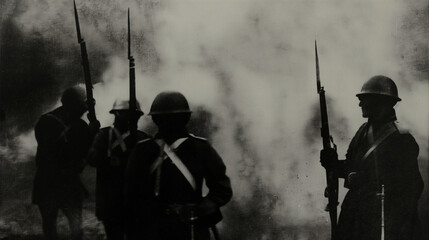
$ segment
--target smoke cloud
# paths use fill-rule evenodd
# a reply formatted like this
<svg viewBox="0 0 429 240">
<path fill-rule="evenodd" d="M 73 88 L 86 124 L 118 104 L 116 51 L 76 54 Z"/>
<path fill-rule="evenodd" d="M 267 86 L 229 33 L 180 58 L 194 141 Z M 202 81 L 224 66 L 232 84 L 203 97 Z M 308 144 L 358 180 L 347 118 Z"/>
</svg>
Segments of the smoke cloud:
<svg viewBox="0 0 429 240">
<path fill-rule="evenodd" d="M 97 115 L 103 126 L 110 124 L 113 118 L 108 113 L 115 98 L 128 98 L 127 23 L 127 7 L 131 10 L 132 53 L 136 61 L 136 75 L 137 95 L 145 113 L 149 111 L 151 102 L 159 91 L 174 89 L 183 92 L 195 111 L 193 124 L 207 128 L 192 128 L 209 139 L 224 159 L 233 184 L 234 200 L 224 208 L 225 219 L 220 228 L 227 239 L 313 239 L 317 236 L 329 236 L 329 215 L 323 210 L 327 201 L 323 196 L 325 181 L 324 171 L 318 162 L 320 146 L 318 96 L 316 92 L 314 53 L 314 39 L 318 42 L 322 84 L 326 89 L 331 130 L 342 158 L 357 128 L 364 122 L 355 96 L 364 82 L 372 76 L 382 74 L 389 76 L 397 83 L 402 101 L 396 109 L 400 122 L 411 130 L 420 146 L 420 165 L 427 184 L 428 177 L 428 133 L 429 102 L 428 49 L 428 5 L 427 1 L 316 1 L 207 1 L 157 1 L 153 0 L 87 1 L 77 1 L 82 34 L 86 41 L 93 80 Z M 8 140 L 15 139 L 15 147 L 26 149 L 27 157 L 35 145 L 31 130 L 38 117 L 56 106 L 63 89 L 74 84 L 84 82 L 80 61 L 80 50 L 76 40 L 72 1 L 65 0 L 23 1 L 6 1 L 1 2 L 0 55 L 0 106 L 6 114 L 6 120 L 2 124 Z M 138 123 L 141 129 L 153 132 L 150 118 L 145 117 Z M 1 155 L 12 148 L 3 139 Z M 421 212 L 427 217 L 428 208 L 422 208 Z M 423 201 L 428 198 L 427 187 Z M 7 131 L 11 126 L 16 132 Z M 28 159 L 24 156 L 14 158 Z"/>
</svg>

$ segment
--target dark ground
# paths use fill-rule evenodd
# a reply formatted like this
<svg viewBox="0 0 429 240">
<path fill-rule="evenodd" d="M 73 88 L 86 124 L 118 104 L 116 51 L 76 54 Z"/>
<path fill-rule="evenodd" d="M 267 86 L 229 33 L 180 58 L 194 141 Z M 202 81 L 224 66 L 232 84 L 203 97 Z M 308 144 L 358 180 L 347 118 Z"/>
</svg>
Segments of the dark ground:
<svg viewBox="0 0 429 240">
<path fill-rule="evenodd" d="M 18 162 L 10 162 L 0 158 L 0 240 L 34 240 L 43 239 L 41 227 L 41 220 L 39 212 L 36 206 L 31 203 L 31 194 L 34 174 L 35 170 L 34 161 Z M 280 226 L 263 209 L 265 203 L 256 204 L 245 209 L 234 200 L 227 206 L 227 211 L 223 211 L 224 220 L 219 226 L 219 231 L 223 240 L 236 240 L 240 239 L 251 240 L 311 240 L 315 239 L 326 240 L 330 239 L 330 231 L 328 223 L 325 225 L 316 225 L 319 223 L 297 226 Z M 87 167 L 82 175 L 82 180 L 90 193 L 90 197 L 85 201 L 83 212 L 84 220 L 83 224 L 84 228 L 84 240 L 104 239 L 104 231 L 102 225 L 96 218 L 94 214 L 95 169 Z M 424 203 L 429 198 L 425 195 L 420 201 L 422 211 L 420 215 L 422 222 L 422 230 L 426 235 L 428 231 L 428 214 Z M 68 223 L 65 217 L 60 212 L 58 220 L 58 229 L 61 239 L 68 239 Z"/>
<path fill-rule="evenodd" d="M 41 218 L 37 207 L 31 203 L 31 194 L 35 167 L 33 161 L 19 162 L 9 162 L 1 160 L 0 177 L 0 240 L 42 240 L 43 238 L 41 227 Z M 329 239 L 329 228 L 326 226 L 295 226 L 278 228 L 267 226 L 271 221 L 263 223 L 255 219 L 251 220 L 253 217 L 265 218 L 257 214 L 246 211 L 239 210 L 230 212 L 224 212 L 224 230 L 221 223 L 219 229 L 222 239 L 232 240 L 243 239 L 249 240 L 252 239 L 297 239 L 301 240 L 310 239 Z M 90 198 L 86 199 L 83 210 L 84 220 L 83 224 L 84 228 L 84 240 L 104 239 L 104 231 L 102 225 L 96 218 L 94 214 L 94 194 L 95 172 L 93 168 L 87 167 L 82 175 L 82 179 L 90 193 Z M 61 238 L 65 240 L 68 239 L 68 223 L 64 215 L 60 212 L 58 220 L 58 232 Z M 232 219 L 236 223 L 231 223 Z M 225 226 L 230 226 L 227 230 Z"/>
</svg>

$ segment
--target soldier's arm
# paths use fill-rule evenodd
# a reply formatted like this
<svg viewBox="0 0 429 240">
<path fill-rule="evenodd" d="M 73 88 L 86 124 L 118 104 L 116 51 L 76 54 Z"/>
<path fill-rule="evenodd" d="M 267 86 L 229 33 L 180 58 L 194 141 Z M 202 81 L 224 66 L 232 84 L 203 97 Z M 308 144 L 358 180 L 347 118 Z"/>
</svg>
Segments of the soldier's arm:
<svg viewBox="0 0 429 240">
<path fill-rule="evenodd" d="M 83 120 L 79 120 L 79 121 L 73 124 L 71 128 L 67 132 L 67 142 L 65 143 L 64 154 L 66 156 L 71 160 L 68 167 L 72 170 L 80 173 L 84 168 L 86 164 L 85 158 L 87 155 L 91 144 L 91 140 L 92 140 L 88 125 Z"/>
<path fill-rule="evenodd" d="M 406 196 L 414 199 L 418 199 L 422 193 L 423 187 L 423 183 L 421 175 L 419 170 L 418 161 L 419 147 L 413 136 L 410 134 L 401 134 L 392 144 L 392 159 L 389 161 L 394 161 L 397 171 L 393 179 L 394 181 L 391 189 L 385 189 L 391 191 L 395 194 L 402 197 Z"/>
<path fill-rule="evenodd" d="M 226 167 L 222 159 L 212 146 L 206 143 L 201 147 L 204 149 L 200 149 L 204 152 L 205 160 L 204 158 L 205 172 L 205 176 L 206 184 L 209 190 L 207 195 L 204 200 L 214 203 L 218 207 L 225 205 L 231 199 L 232 195 L 232 190 L 230 180 L 226 173 Z"/>
<path fill-rule="evenodd" d="M 400 239 L 408 239 L 410 235 L 411 237 L 413 226 L 416 220 L 417 204 L 423 189 L 423 183 L 418 166 L 417 160 L 419 149 L 417 144 L 413 137 L 409 134 L 402 135 L 393 141 L 391 147 L 392 151 L 389 160 L 395 164 L 395 172 L 393 173 L 385 179 L 385 224 L 390 227 L 387 233 L 386 237 L 394 236 Z"/>
</svg>

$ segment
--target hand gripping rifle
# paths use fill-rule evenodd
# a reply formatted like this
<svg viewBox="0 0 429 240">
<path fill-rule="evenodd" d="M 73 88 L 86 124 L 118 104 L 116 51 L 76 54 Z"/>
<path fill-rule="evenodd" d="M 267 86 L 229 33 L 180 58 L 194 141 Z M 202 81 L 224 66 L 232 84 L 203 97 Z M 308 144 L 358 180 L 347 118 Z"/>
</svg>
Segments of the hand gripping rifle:
<svg viewBox="0 0 429 240">
<path fill-rule="evenodd" d="M 95 100 L 93 97 L 93 89 L 90 72 L 89 64 L 86 47 L 86 44 L 84 40 L 81 36 L 79 21 L 75 1 L 74 2 L 74 10 L 76 26 L 78 43 L 79 43 L 81 48 L 82 64 L 84 72 L 84 76 L 86 89 L 87 100 L 88 114 L 87 116 L 90 123 L 95 124 L 99 124 L 97 118 L 96 120 L 95 107 Z"/>
<path fill-rule="evenodd" d="M 323 143 L 323 150 L 328 150 L 330 149 L 336 151 L 336 146 L 333 142 L 332 136 L 330 136 L 328 118 L 327 111 L 327 107 L 324 87 L 321 87 L 318 55 L 317 47 L 317 43 L 315 40 L 315 53 L 316 69 L 317 87 L 317 91 L 319 95 L 321 115 L 321 135 Z M 338 177 L 335 169 L 331 168 L 327 168 L 326 171 L 327 186 L 325 190 L 325 195 L 328 199 L 327 211 L 329 211 L 331 223 L 331 240 L 336 240 L 337 215 L 338 195 Z M 330 145 L 332 141 L 333 146 Z"/>
<path fill-rule="evenodd" d="M 129 124 L 130 136 L 133 143 L 137 142 L 137 108 L 135 80 L 135 65 L 133 56 L 131 56 L 131 44 L 130 21 L 130 11 L 128 7 L 128 49 L 129 71 L 129 111 L 130 117 Z"/>
</svg>

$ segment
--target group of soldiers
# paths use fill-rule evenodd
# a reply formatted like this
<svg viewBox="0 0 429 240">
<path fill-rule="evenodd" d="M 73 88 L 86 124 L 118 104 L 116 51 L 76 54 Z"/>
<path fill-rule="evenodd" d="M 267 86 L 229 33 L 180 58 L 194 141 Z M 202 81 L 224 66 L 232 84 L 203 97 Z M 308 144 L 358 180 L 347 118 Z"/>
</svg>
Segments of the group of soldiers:
<svg viewBox="0 0 429 240">
<path fill-rule="evenodd" d="M 43 229 L 46 239 L 57 239 L 56 220 L 58 211 L 62 210 L 69 222 L 73 240 L 82 239 L 82 203 L 87 193 L 79 178 L 86 164 L 96 167 L 96 215 L 103 224 L 108 239 L 139 239 L 160 240 L 165 239 L 186 240 L 210 240 L 210 229 L 218 236 L 213 226 L 222 219 L 219 208 L 231 200 L 232 194 L 230 180 L 226 174 L 226 167 L 222 159 L 211 145 L 205 139 L 189 134 L 186 126 L 192 114 L 185 96 L 178 92 L 162 92 L 156 96 L 151 106 L 149 114 L 159 130 L 153 138 L 138 130 L 135 139 L 131 139 L 128 126 L 131 118 L 139 118 L 144 114 L 137 103 L 136 114 L 130 114 L 128 100 L 116 100 L 110 112 L 116 117 L 112 126 L 99 129 L 99 124 L 88 124 L 80 118 L 86 110 L 85 93 L 82 89 L 74 87 L 66 90 L 62 96 L 62 106 L 42 116 L 34 129 L 38 145 L 36 160 L 37 168 L 34 185 L 33 201 L 39 207 L 43 222 Z M 341 178 L 345 178 L 345 186 L 349 190 L 343 202 L 338 227 L 335 231 L 335 239 L 362 240 L 404 240 L 413 239 L 418 221 L 417 212 L 417 203 L 424 187 L 417 163 L 419 148 L 413 136 L 397 124 L 394 106 L 400 99 L 396 85 L 389 77 L 375 76 L 366 82 L 358 96 L 363 117 L 369 120 L 359 128 L 350 144 L 345 160 L 339 160 L 336 151 L 332 149 L 322 150 L 320 159 L 323 167 L 334 171 Z M 203 197 L 202 190 L 204 181 L 209 193 Z"/>
<path fill-rule="evenodd" d="M 43 231 L 46 239 L 59 239 L 56 227 L 57 214 L 60 209 L 68 219 L 72 240 L 83 239 L 82 220 L 82 205 L 84 198 L 88 195 L 80 179 L 80 174 L 87 163 L 96 168 L 96 216 L 103 223 L 106 235 L 108 240 L 135 239 L 210 239 L 209 227 L 216 233 L 214 225 L 222 219 L 219 208 L 227 203 L 232 197 L 231 185 L 222 159 L 206 140 L 188 133 L 186 126 L 191 116 L 191 111 L 185 97 L 180 92 L 162 92 L 155 98 L 149 113 L 158 128 L 158 133 L 152 137 L 141 131 L 137 132 L 135 139 L 130 138 L 129 121 L 139 119 L 143 113 L 137 101 L 135 114 L 130 113 L 128 100 L 116 100 L 110 112 L 114 117 L 113 126 L 101 128 L 99 124 L 87 123 L 81 119 L 86 110 L 85 91 L 79 87 L 73 87 L 64 91 L 61 100 L 62 106 L 46 114 L 42 115 L 35 128 L 35 133 L 38 144 L 36 159 L 37 170 L 34 183 L 33 203 L 38 205 L 42 218 Z M 203 179 L 208 189 L 208 195 L 202 196 Z"/>
</svg>

